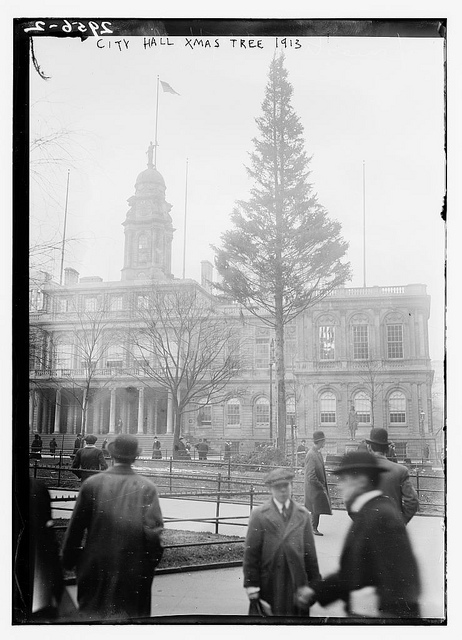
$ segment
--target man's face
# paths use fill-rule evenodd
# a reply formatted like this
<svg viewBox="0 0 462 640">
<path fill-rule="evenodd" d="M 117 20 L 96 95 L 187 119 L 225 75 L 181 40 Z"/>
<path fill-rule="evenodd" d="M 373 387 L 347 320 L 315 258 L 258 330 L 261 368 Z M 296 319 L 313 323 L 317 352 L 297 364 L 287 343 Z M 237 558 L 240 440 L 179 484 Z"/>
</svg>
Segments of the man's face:
<svg viewBox="0 0 462 640">
<path fill-rule="evenodd" d="M 283 504 L 284 503 L 291 498 L 292 492 L 292 484 L 288 482 L 286 483 L 281 483 L 271 487 L 271 492 L 273 497 L 279 502 Z"/>
<path fill-rule="evenodd" d="M 369 489 L 369 479 L 367 475 L 344 473 L 339 476 L 339 484 L 343 499 L 345 504 L 348 505 L 357 497 Z"/>
<path fill-rule="evenodd" d="M 325 445 L 325 440 L 322 440 L 317 443 L 317 447 L 319 450 L 323 448 Z"/>
</svg>

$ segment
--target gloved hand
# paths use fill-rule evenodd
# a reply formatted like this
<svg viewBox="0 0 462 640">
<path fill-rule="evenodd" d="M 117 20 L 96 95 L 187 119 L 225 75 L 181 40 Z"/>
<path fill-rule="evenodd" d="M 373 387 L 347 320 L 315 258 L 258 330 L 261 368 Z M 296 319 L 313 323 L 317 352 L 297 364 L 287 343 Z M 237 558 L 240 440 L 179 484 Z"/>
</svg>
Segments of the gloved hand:
<svg viewBox="0 0 462 640">
<path fill-rule="evenodd" d="M 313 589 L 305 585 L 298 588 L 295 595 L 295 603 L 302 609 L 306 609 L 310 607 L 316 600 L 316 595 Z"/>
<path fill-rule="evenodd" d="M 259 591 L 250 593 L 246 594 L 248 595 L 249 600 L 258 600 L 260 596 Z"/>
</svg>

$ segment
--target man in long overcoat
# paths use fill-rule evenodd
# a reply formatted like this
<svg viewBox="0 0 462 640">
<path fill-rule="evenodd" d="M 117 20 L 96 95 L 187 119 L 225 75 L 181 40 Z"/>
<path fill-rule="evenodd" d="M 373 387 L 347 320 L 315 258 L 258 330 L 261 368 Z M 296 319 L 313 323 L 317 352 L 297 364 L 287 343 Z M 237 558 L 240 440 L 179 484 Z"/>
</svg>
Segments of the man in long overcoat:
<svg viewBox="0 0 462 640">
<path fill-rule="evenodd" d="M 162 555 L 161 535 L 163 521 L 156 487 L 152 481 L 135 473 L 131 466 L 139 452 L 137 438 L 124 433 L 108 444 L 108 450 L 114 460 L 114 465 L 104 472 L 89 478 L 83 483 L 65 536 L 63 551 L 63 566 L 69 570 L 76 565 L 79 610 L 86 621 L 148 617 L 150 613 L 152 583 L 155 569 Z M 85 547 L 80 549 L 86 532 Z"/>
<path fill-rule="evenodd" d="M 344 601 L 348 615 L 359 619 L 374 618 L 418 618 L 420 614 L 418 600 L 420 589 L 418 568 L 402 518 L 393 502 L 379 490 L 379 477 L 384 476 L 388 473 L 378 465 L 377 460 L 370 452 L 354 451 L 345 455 L 335 473 L 340 476 L 340 484 L 346 506 L 353 521 L 347 534 L 341 554 L 339 570 L 313 586 L 314 591 L 312 603 L 316 598 L 322 606 L 340 599 Z"/>
<path fill-rule="evenodd" d="M 379 489 L 394 502 L 402 516 L 406 525 L 418 511 L 419 505 L 418 495 L 411 482 L 408 469 L 404 466 L 389 460 L 386 456 L 389 444 L 387 430 L 382 428 L 372 428 L 369 437 L 366 441 L 372 454 L 376 456 L 378 465 L 388 473 L 382 473 L 379 482 Z"/>
<path fill-rule="evenodd" d="M 313 530 L 314 535 L 320 536 L 324 535 L 318 529 L 320 514 L 332 515 L 331 505 L 326 473 L 323 458 L 320 450 L 325 446 L 325 434 L 321 431 L 317 431 L 313 433 L 313 445 L 306 455 L 305 464 L 305 507 L 310 511 Z"/>
<path fill-rule="evenodd" d="M 90 471 L 106 470 L 108 467 L 102 450 L 96 447 L 97 437 L 92 434 L 85 437 L 85 446 L 77 451 L 76 455 L 72 463 L 71 468 L 77 470 L 76 475 L 83 481 L 94 474 Z"/>
<path fill-rule="evenodd" d="M 293 474 L 289 469 L 275 469 L 267 476 L 266 483 L 270 488 L 272 497 L 267 503 L 254 509 L 250 516 L 244 554 L 244 583 L 249 599 L 261 599 L 269 604 L 274 616 L 287 616 L 308 615 L 305 599 L 308 584 L 320 578 L 314 540 L 308 510 L 291 499 Z"/>
</svg>

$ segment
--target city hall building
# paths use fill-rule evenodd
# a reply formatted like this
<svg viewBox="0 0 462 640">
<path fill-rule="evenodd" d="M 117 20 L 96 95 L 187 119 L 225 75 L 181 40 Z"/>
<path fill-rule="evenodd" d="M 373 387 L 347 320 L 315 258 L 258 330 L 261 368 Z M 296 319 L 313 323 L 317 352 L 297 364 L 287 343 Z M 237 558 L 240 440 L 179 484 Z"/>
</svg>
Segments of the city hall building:
<svg viewBox="0 0 462 640">
<path fill-rule="evenodd" d="M 30 385 L 29 434 L 40 433 L 46 445 L 50 437 L 63 434 L 68 444 L 82 428 L 83 393 L 89 396 L 85 431 L 109 438 L 120 432 L 137 434 L 145 450 L 150 448 L 156 434 L 166 452 L 172 448 L 174 421 L 172 399 L 165 387 L 157 387 L 142 371 L 126 344 L 133 325 L 133 314 L 153 288 L 168 290 L 191 290 L 212 301 L 213 266 L 203 261 L 201 282 L 173 278 L 171 271 L 173 228 L 164 179 L 149 160 L 147 169 L 138 174 L 124 223 L 125 245 L 120 281 L 104 282 L 100 277 L 80 277 L 76 270 L 67 267 L 62 285 L 45 273 L 33 275 L 30 291 Z M 432 390 L 433 374 L 429 353 L 428 326 L 431 302 L 423 283 L 403 286 L 340 288 L 296 318 L 285 330 L 287 440 L 289 447 L 320 429 L 326 434 L 328 453 L 343 453 L 352 443 L 349 417 L 354 408 L 357 424 L 355 442 L 367 436 L 372 425 L 386 428 L 400 457 L 421 458 L 427 445 L 433 458 L 437 454 L 432 412 Z M 227 323 L 236 323 L 243 366 L 217 402 L 182 414 L 181 434 L 192 442 L 206 437 L 212 451 L 222 452 L 225 441 L 232 441 L 235 451 L 247 451 L 262 443 L 270 443 L 277 434 L 276 391 L 271 329 L 234 304 L 214 301 Z M 88 381 L 87 365 L 76 345 L 91 335 L 99 355 L 99 364 Z M 96 326 L 93 318 L 97 309 L 105 309 Z"/>
</svg>

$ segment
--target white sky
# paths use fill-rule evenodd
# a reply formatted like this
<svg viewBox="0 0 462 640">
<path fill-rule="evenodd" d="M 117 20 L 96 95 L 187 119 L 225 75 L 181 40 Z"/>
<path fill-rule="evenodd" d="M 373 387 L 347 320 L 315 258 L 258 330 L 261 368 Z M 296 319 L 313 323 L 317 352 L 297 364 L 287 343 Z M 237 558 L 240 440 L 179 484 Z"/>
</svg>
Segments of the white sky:
<svg viewBox="0 0 462 640">
<path fill-rule="evenodd" d="M 123 264 L 124 220 L 137 175 L 146 168 L 149 140 L 154 140 L 157 76 L 171 85 L 181 96 L 159 92 L 157 167 L 165 179 L 174 227 L 172 273 L 182 276 L 186 157 L 189 161 L 187 213 L 186 276 L 200 280 L 200 261 L 214 259 L 210 244 L 220 244 L 220 234 L 230 227 L 229 216 L 236 200 L 246 198 L 250 186 L 245 169 L 257 129 L 254 119 L 260 115 L 270 62 L 275 50 L 275 38 L 263 38 L 263 49 L 233 49 L 230 38 L 219 37 L 219 48 L 188 48 L 184 38 L 168 38 L 172 45 L 143 48 L 143 38 L 125 37 L 130 47 L 119 52 L 115 37 L 104 40 L 105 49 L 97 48 L 97 39 L 35 38 L 35 53 L 43 72 L 52 78 L 45 82 L 31 71 L 31 139 L 62 126 L 75 132 L 66 146 L 74 160 L 36 167 L 49 182 L 31 183 L 31 234 L 46 239 L 62 232 L 67 173 L 71 169 L 67 237 L 80 239 L 67 252 L 65 266 L 74 266 L 82 276 L 99 275 L 105 280 L 119 280 Z M 348 255 L 354 274 L 349 286 L 363 286 L 363 159 L 366 164 L 366 286 L 385 286 L 424 283 L 433 300 L 429 325 L 431 358 L 443 359 L 444 265 L 444 225 L 440 218 L 444 192 L 443 40 L 423 38 L 303 38 L 300 49 L 286 49 L 286 65 L 294 90 L 293 105 L 302 122 L 308 155 L 312 155 L 312 184 L 331 217 L 340 221 L 344 238 L 350 243 Z M 56 253 L 55 276 L 59 274 L 60 256 Z"/>
</svg>

